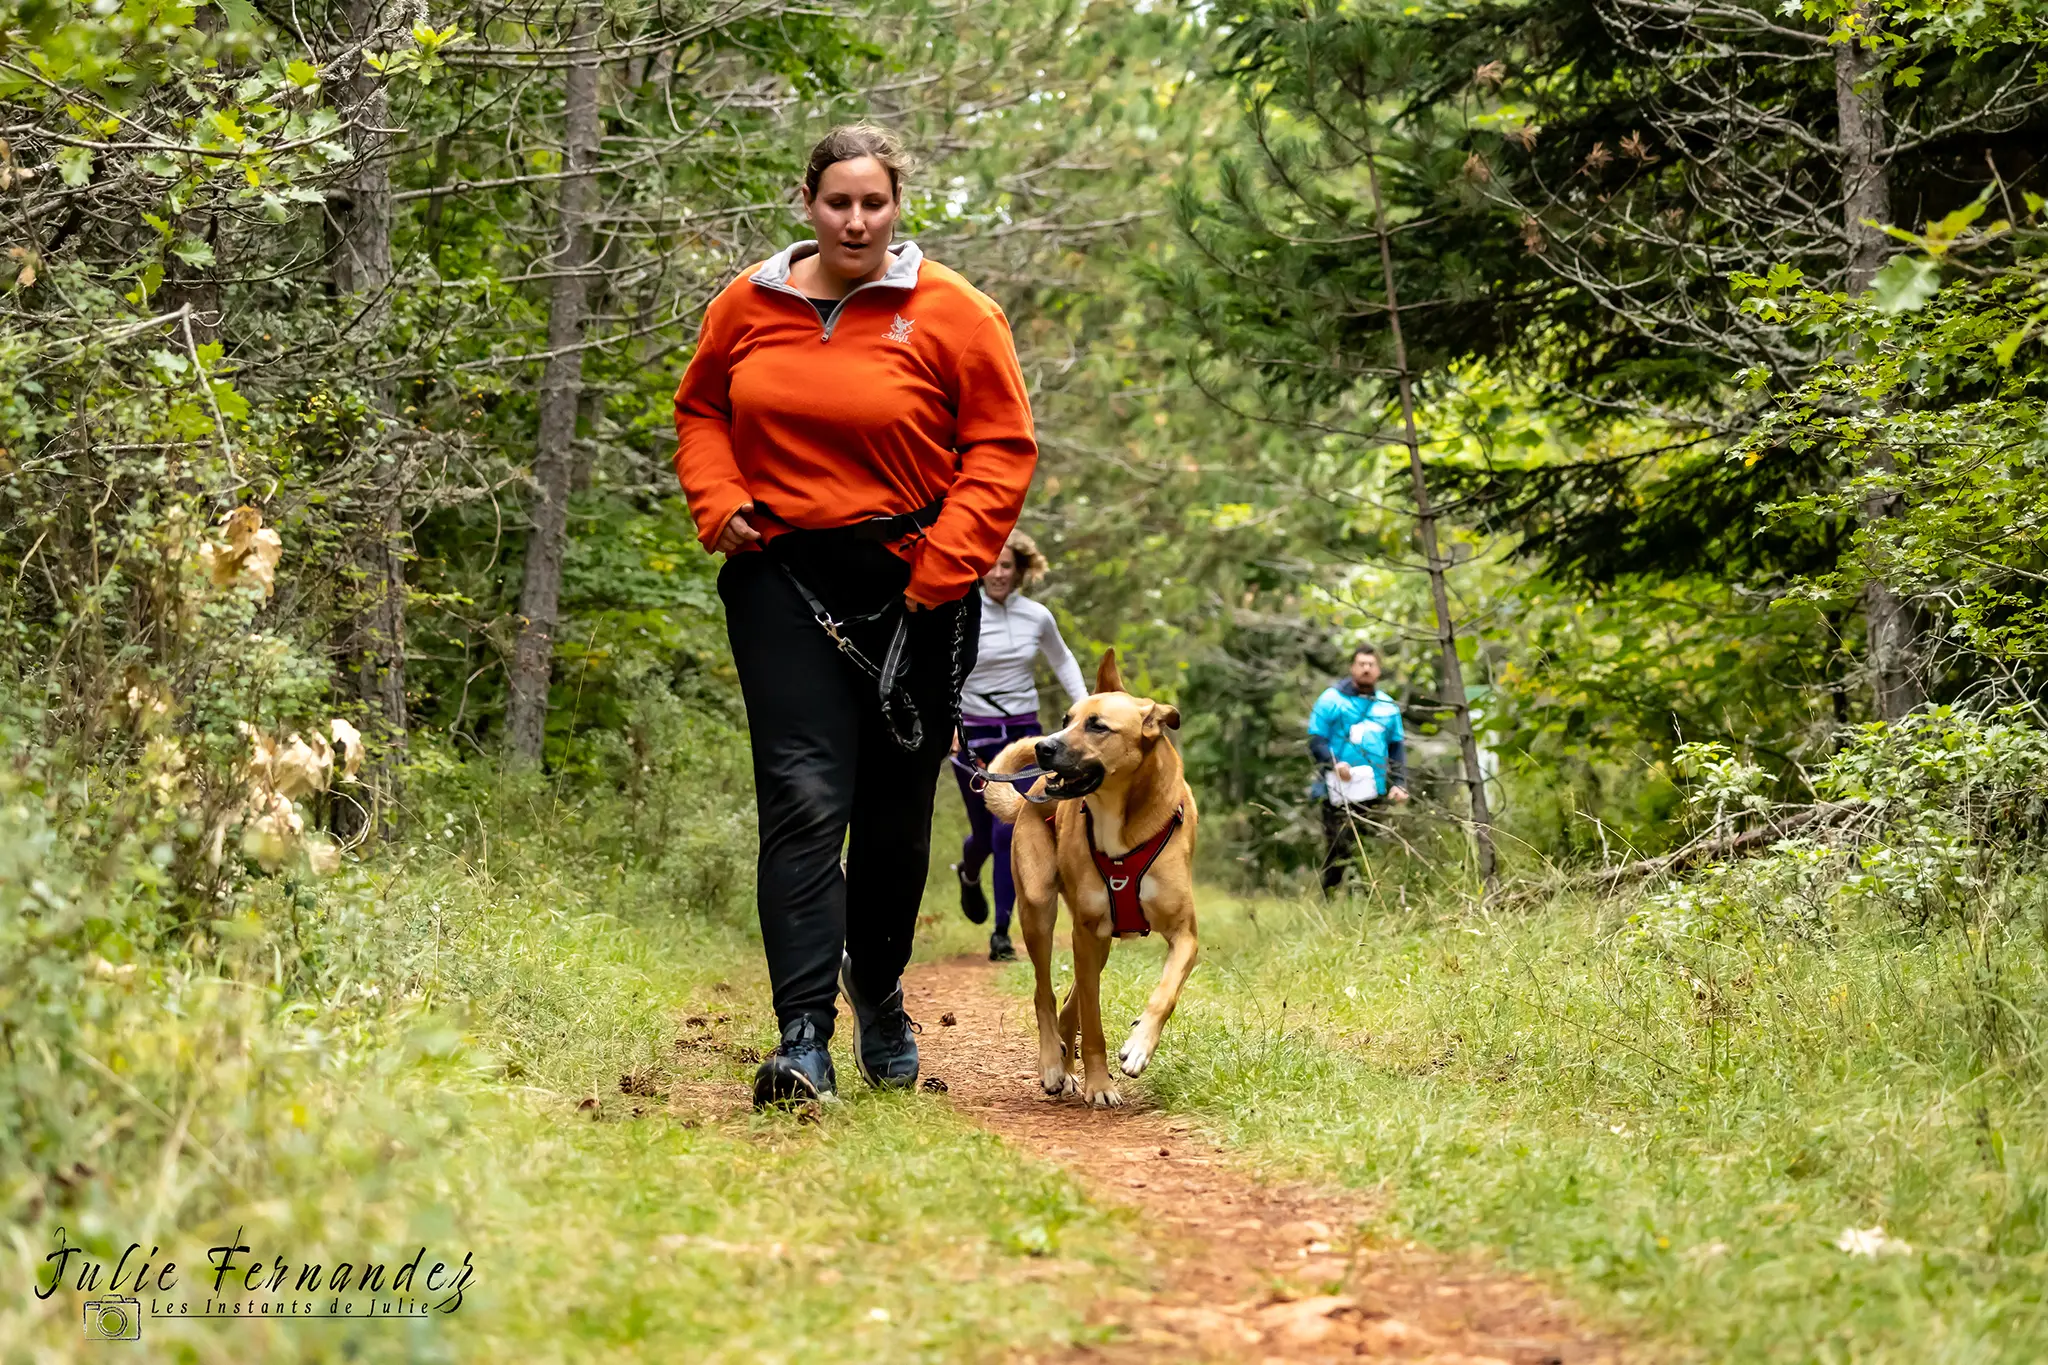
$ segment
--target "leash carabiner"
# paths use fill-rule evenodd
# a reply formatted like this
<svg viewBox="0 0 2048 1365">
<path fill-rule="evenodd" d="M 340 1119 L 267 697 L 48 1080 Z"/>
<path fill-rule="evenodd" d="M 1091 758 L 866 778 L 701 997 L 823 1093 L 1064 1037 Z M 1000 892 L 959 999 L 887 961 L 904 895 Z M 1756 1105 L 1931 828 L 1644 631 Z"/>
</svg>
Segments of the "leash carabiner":
<svg viewBox="0 0 2048 1365">
<path fill-rule="evenodd" d="M 822 628 L 838 649 L 844 654 L 855 655 L 856 651 L 851 642 L 841 634 L 839 628 L 840 624 L 827 613 L 814 613 L 814 619 Z"/>
</svg>

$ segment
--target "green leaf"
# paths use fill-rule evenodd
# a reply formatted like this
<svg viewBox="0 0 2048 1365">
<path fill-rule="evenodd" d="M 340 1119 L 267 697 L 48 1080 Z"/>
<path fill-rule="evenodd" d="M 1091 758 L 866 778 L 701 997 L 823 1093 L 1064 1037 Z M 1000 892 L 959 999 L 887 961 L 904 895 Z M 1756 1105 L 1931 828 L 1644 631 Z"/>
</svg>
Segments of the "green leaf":
<svg viewBox="0 0 2048 1365">
<path fill-rule="evenodd" d="M 55 160 L 61 178 L 66 185 L 76 188 L 86 184 L 92 172 L 93 155 L 90 149 L 79 147 L 65 147 L 56 154 Z"/>
<path fill-rule="evenodd" d="M 212 246 L 199 238 L 187 237 L 171 248 L 173 254 L 189 265 L 196 267 L 204 267 L 214 263 L 215 255 Z"/>
<path fill-rule="evenodd" d="M 1951 238 L 1958 235 L 1977 220 L 1986 209 L 1986 195 L 1980 195 L 1975 201 L 1951 212 L 1933 226 L 1932 232 Z M 1990 187 L 1986 186 L 1987 195 Z"/>
<path fill-rule="evenodd" d="M 1936 263 L 1924 257 L 1904 254 L 1895 257 L 1876 274 L 1872 288 L 1876 308 L 1883 312 L 1894 313 L 1917 311 L 1940 289 L 1940 269 Z"/>
<path fill-rule="evenodd" d="M 234 28 L 247 32 L 253 32 L 262 28 L 262 21 L 251 0 L 214 0 L 215 5 L 228 19 Z"/>
<path fill-rule="evenodd" d="M 320 84 L 321 79 L 318 69 L 308 62 L 301 59 L 291 61 L 286 67 L 286 77 L 295 85 L 308 90 L 315 88 Z"/>
<path fill-rule="evenodd" d="M 232 421 L 241 421 L 246 419 L 250 411 L 250 402 L 225 380 L 208 381 L 216 404 L 225 420 Z"/>
<path fill-rule="evenodd" d="M 1776 263 L 1770 269 L 1764 281 L 1766 287 L 1776 291 L 1793 287 L 1801 283 L 1804 277 L 1803 272 L 1785 263 Z"/>
</svg>

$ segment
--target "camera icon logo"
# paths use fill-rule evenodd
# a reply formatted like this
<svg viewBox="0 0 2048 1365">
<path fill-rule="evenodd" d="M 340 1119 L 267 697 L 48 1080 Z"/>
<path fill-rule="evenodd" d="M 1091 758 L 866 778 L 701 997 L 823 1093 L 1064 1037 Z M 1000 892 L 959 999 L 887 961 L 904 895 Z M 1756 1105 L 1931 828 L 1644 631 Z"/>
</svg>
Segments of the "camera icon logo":
<svg viewBox="0 0 2048 1365">
<path fill-rule="evenodd" d="M 83 1329 L 86 1340 L 135 1341 L 140 1339 L 141 1314 L 138 1300 L 133 1298 L 111 1297 L 85 1302 L 83 1309 Z"/>
</svg>

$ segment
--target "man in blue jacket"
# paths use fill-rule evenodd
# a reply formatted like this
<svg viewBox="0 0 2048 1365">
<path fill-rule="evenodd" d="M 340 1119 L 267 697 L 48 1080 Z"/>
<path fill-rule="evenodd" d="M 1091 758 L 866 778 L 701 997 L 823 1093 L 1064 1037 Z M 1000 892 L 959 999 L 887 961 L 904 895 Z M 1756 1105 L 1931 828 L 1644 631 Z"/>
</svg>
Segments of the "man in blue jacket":
<svg viewBox="0 0 2048 1365">
<path fill-rule="evenodd" d="M 1408 800 L 1404 736 L 1400 706 L 1376 687 L 1381 674 L 1380 658 L 1371 646 L 1361 645 L 1352 654 L 1348 676 L 1323 692 L 1315 704 L 1308 722 L 1308 747 L 1319 768 L 1324 796 L 1322 816 L 1327 845 L 1321 880 L 1326 895 L 1342 883 L 1345 865 L 1359 852 L 1359 839 L 1370 825 L 1357 819 L 1389 799 L 1399 803 Z"/>
</svg>

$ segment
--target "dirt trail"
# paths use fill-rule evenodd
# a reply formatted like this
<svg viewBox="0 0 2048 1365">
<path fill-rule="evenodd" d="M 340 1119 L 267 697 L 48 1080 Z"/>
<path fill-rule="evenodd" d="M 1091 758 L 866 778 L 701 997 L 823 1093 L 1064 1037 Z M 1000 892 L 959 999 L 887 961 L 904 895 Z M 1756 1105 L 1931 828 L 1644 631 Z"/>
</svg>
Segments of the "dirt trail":
<svg viewBox="0 0 2048 1365">
<path fill-rule="evenodd" d="M 1161 1288 L 1151 1296 L 1108 1297 L 1092 1310 L 1095 1320 L 1124 1328 L 1117 1342 L 1078 1349 L 1060 1359 L 1073 1362 L 1251 1361 L 1264 1365 L 1374 1357 L 1449 1365 L 1587 1365 L 1621 1359 L 1615 1344 L 1577 1330 L 1566 1311 L 1535 1282 L 1454 1262 L 1420 1250 L 1366 1244 L 1358 1235 L 1370 1212 L 1363 1201 L 1314 1190 L 1263 1185 L 1234 1170 L 1193 1125 L 1131 1103 L 1119 1110 L 1092 1110 L 1076 1099 L 1049 1100 L 1036 1085 L 1034 1033 L 1028 1003 L 1000 992 L 992 964 L 963 957 L 914 968 L 905 981 L 908 1009 L 922 1024 L 923 1074 L 942 1079 L 956 1108 L 1032 1155 L 1064 1165 L 1096 1196 L 1137 1206 L 1153 1234 L 1149 1248 Z"/>
</svg>

